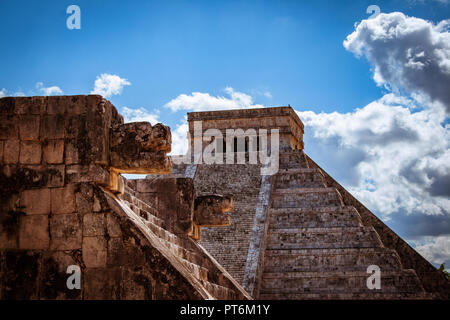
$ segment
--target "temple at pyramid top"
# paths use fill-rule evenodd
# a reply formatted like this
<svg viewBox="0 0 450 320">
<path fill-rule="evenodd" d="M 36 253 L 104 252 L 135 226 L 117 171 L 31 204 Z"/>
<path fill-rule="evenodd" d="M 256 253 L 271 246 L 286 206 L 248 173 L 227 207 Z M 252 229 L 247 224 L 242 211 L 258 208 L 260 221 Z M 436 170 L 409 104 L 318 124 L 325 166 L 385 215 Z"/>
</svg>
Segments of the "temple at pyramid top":
<svg viewBox="0 0 450 320">
<path fill-rule="evenodd" d="M 302 122 L 294 110 L 289 106 L 283 106 L 281 107 L 260 108 L 196 112 L 192 112 L 187 115 L 189 126 L 189 131 L 192 144 L 195 137 L 194 128 L 194 122 L 201 122 L 202 130 L 202 134 L 209 129 L 219 129 L 225 137 L 226 129 L 241 129 L 244 131 L 255 129 L 258 134 L 259 129 L 266 129 L 269 137 L 272 129 L 279 129 L 279 141 L 281 149 L 303 150 L 304 146 L 303 140 L 304 126 Z"/>
</svg>

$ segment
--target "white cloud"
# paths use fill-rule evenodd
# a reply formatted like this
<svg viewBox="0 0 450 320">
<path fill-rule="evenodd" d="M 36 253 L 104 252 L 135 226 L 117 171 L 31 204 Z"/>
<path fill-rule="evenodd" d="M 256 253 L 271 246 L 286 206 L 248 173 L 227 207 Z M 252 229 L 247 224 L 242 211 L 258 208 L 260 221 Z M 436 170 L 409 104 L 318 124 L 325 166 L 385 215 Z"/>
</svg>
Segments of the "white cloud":
<svg viewBox="0 0 450 320">
<path fill-rule="evenodd" d="M 121 114 L 123 115 L 125 123 L 130 122 L 136 122 L 145 121 L 149 122 L 153 125 L 159 122 L 159 115 L 155 112 L 156 113 L 151 113 L 142 107 L 137 109 L 127 108 L 129 107 L 123 107 L 122 110 Z"/>
<path fill-rule="evenodd" d="M 0 90 L 0 98 L 8 96 L 17 97 L 21 97 L 26 95 L 23 92 L 19 91 L 15 92 L 11 94 L 8 94 L 8 90 L 7 90 L 4 88 Z"/>
<path fill-rule="evenodd" d="M 269 91 L 267 91 L 263 93 L 264 96 L 270 99 L 272 99 L 273 96 L 272 95 Z"/>
<path fill-rule="evenodd" d="M 188 132 L 189 130 L 187 121 L 187 117 L 185 116 L 181 122 L 177 125 L 176 129 L 171 132 L 172 134 L 172 144 L 171 155 L 184 155 L 187 153 L 188 149 Z"/>
<path fill-rule="evenodd" d="M 57 86 L 44 87 L 44 84 L 41 82 L 37 82 L 36 84 L 36 88 L 40 91 L 46 96 L 57 95 L 62 95 L 63 93 L 63 91 Z"/>
<path fill-rule="evenodd" d="M 366 205 L 388 219 L 390 214 L 403 210 L 408 213 L 419 212 L 431 215 L 445 214 L 450 212 L 449 191 L 445 182 L 450 176 L 450 126 L 443 126 L 445 115 L 430 109 L 412 112 L 410 108 L 394 103 L 405 99 L 400 97 L 395 98 L 390 94 L 361 108 L 349 113 L 315 113 L 311 111 L 297 112 L 305 125 L 305 132 L 310 138 L 309 144 L 304 145 L 306 152 L 320 149 L 329 159 L 328 165 L 332 166 L 338 155 L 345 161 L 354 161 L 346 164 L 346 168 L 341 168 L 345 173 L 349 190 Z M 326 145 L 327 151 L 319 148 Z"/>
<path fill-rule="evenodd" d="M 108 74 L 104 73 L 97 77 L 94 84 L 94 89 L 89 93 L 93 94 L 97 94 L 101 95 L 107 99 L 113 95 L 119 95 L 122 93 L 123 87 L 127 85 L 131 85 L 131 83 L 126 79 L 121 78 L 117 75 Z"/>
<path fill-rule="evenodd" d="M 415 249 L 424 257 L 429 261 L 437 265 L 441 265 L 442 263 L 446 263 L 446 269 L 448 270 L 450 266 L 450 235 L 445 236 L 431 237 L 425 237 L 417 241 L 412 241 L 416 244 Z"/>
<path fill-rule="evenodd" d="M 358 56 L 364 55 L 372 65 L 374 73 L 373 77 L 376 83 L 393 89 L 395 93 L 405 89 L 409 94 L 421 95 L 444 106 L 449 114 L 450 112 L 450 19 L 442 21 L 436 25 L 428 21 L 419 18 L 409 17 L 399 12 L 380 14 L 375 18 L 361 21 L 357 26 L 354 32 L 350 34 L 344 42 L 345 48 Z"/>
<path fill-rule="evenodd" d="M 241 92 L 236 91 L 230 87 L 223 89 L 229 97 L 217 96 L 212 96 L 208 93 L 194 92 L 190 95 L 182 94 L 167 103 L 165 107 L 169 108 L 173 111 L 185 110 L 196 111 L 228 110 L 233 109 L 261 108 L 265 106 L 258 104 L 253 104 L 253 99 L 251 96 Z"/>
</svg>

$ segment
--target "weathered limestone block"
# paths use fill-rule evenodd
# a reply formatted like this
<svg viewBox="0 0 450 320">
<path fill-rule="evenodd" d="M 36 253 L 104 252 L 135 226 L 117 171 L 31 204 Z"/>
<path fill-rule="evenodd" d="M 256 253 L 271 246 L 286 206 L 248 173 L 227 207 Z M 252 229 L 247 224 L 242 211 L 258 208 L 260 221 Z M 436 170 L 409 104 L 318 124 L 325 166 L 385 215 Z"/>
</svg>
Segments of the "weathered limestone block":
<svg viewBox="0 0 450 320">
<path fill-rule="evenodd" d="M 74 214 L 58 214 L 52 216 L 50 220 L 50 233 L 51 235 L 50 250 L 70 250 L 81 249 L 82 236 L 81 219 L 78 215 Z"/>
<path fill-rule="evenodd" d="M 165 221 L 165 225 L 168 230 L 176 234 L 188 234 L 192 232 L 194 207 L 195 191 L 192 179 L 188 178 L 166 178 L 158 177 L 156 178 L 149 178 L 137 181 L 137 190 L 141 195 L 143 200 L 155 206 L 155 208 L 160 214 L 159 218 Z"/>
<path fill-rule="evenodd" d="M 47 103 L 48 97 L 44 96 L 36 96 L 32 97 L 22 97 L 8 98 L 12 100 L 10 104 L 16 114 L 32 114 L 37 115 L 46 113 Z"/>
<path fill-rule="evenodd" d="M 122 234 L 121 228 L 119 223 L 112 213 L 107 213 L 106 216 L 106 229 L 108 233 L 109 236 L 114 237 L 120 237 Z"/>
<path fill-rule="evenodd" d="M 41 117 L 40 132 L 40 137 L 43 139 L 60 139 L 64 138 L 65 134 L 65 119 L 63 115 L 59 114 L 57 115 L 47 115 Z"/>
<path fill-rule="evenodd" d="M 20 151 L 20 164 L 40 164 L 41 162 L 41 151 L 42 151 L 40 142 L 36 141 L 23 141 L 21 142 Z"/>
<path fill-rule="evenodd" d="M 23 250 L 19 251 L 5 251 L 3 255 L 4 262 L 2 271 L 3 275 L 2 279 L 2 300 L 18 300 L 37 299 L 39 295 L 38 292 L 38 285 L 36 279 L 38 278 L 41 253 L 39 252 L 27 250 Z"/>
<path fill-rule="evenodd" d="M 113 128 L 111 136 L 111 167 L 119 172 L 136 173 L 170 173 L 171 167 L 171 162 L 170 158 L 166 157 L 166 153 L 170 152 L 171 138 L 170 128 L 161 124 L 156 124 L 153 128 L 149 122 L 135 122 L 133 123 L 121 124 Z"/>
<path fill-rule="evenodd" d="M 48 140 L 44 145 L 43 151 L 44 155 L 44 160 L 49 164 L 59 164 L 63 162 L 64 156 L 64 140 L 60 139 L 56 140 L 52 139 L 53 140 Z"/>
<path fill-rule="evenodd" d="M 48 216 L 46 215 L 30 215 L 21 217 L 20 218 L 19 241 L 19 249 L 48 249 L 49 245 Z"/>
<path fill-rule="evenodd" d="M 196 240 L 200 240 L 201 236 L 201 227 L 208 227 L 231 226 L 231 216 L 224 214 L 234 209 L 234 196 L 209 195 L 205 195 L 196 198 L 194 206 L 194 228 L 191 237 Z"/>
<path fill-rule="evenodd" d="M 229 226 L 231 223 L 231 217 L 225 213 L 233 211 L 234 207 L 234 196 L 208 195 L 204 196 L 200 196 L 195 199 L 194 208 L 194 223 L 199 226 L 206 227 L 225 226 Z"/>
<path fill-rule="evenodd" d="M 37 140 L 39 136 L 39 130 L 40 120 L 39 116 L 35 115 L 22 115 L 20 118 L 20 123 L 19 127 L 20 137 L 21 140 Z"/>
<path fill-rule="evenodd" d="M 107 259 L 107 242 L 104 236 L 85 237 L 87 236 L 83 237 L 82 250 L 83 260 L 87 268 L 92 268 L 105 267 Z"/>
<path fill-rule="evenodd" d="M 105 233 L 105 218 L 103 214 L 99 213 L 96 213 L 92 214 L 85 214 L 83 217 L 83 235 L 86 236 L 103 236 Z"/>
<path fill-rule="evenodd" d="M 27 190 L 23 191 L 21 196 L 20 203 L 24 208 L 24 210 L 28 215 L 39 214 L 48 214 L 50 211 L 50 189 L 46 188 L 36 189 Z"/>
<path fill-rule="evenodd" d="M 4 146 L 4 153 L 3 160 L 5 164 L 17 164 L 19 159 L 20 141 L 11 139 L 12 140 L 6 140 Z"/>
<path fill-rule="evenodd" d="M 19 137 L 18 132 L 18 128 L 17 117 L 13 115 L 7 114 L 2 113 L 0 120 L 0 139 L 5 139 L 3 140 L 12 139 L 18 139 Z"/>
<path fill-rule="evenodd" d="M 71 213 L 75 211 L 75 185 L 68 185 L 63 188 L 51 188 L 51 210 L 53 214 L 58 214 Z"/>
</svg>

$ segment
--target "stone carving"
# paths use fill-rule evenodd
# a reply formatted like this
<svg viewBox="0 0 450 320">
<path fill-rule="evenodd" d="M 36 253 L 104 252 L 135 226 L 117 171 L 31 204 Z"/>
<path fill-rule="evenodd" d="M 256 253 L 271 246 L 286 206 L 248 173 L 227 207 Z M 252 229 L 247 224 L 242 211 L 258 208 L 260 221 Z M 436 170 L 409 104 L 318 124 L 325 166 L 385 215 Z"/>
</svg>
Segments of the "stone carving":
<svg viewBox="0 0 450 320">
<path fill-rule="evenodd" d="M 215 194 L 211 195 L 200 196 L 195 199 L 194 208 L 194 223 L 199 226 L 207 227 L 220 226 L 229 226 L 231 223 L 231 217 L 225 213 L 230 212 L 234 209 L 234 197 L 230 195 L 224 196 Z"/>
<path fill-rule="evenodd" d="M 225 196 L 215 194 L 209 195 L 196 196 L 193 180 L 193 178 L 156 176 L 149 176 L 144 180 L 137 180 L 136 185 L 136 189 L 140 198 L 154 207 L 158 213 L 160 219 L 164 220 L 167 229 L 176 234 L 190 235 L 193 239 L 199 240 L 200 235 L 197 228 L 201 227 L 208 227 L 229 226 L 231 223 L 231 217 L 225 213 L 233 210 L 234 206 L 234 197 L 229 195 Z"/>
<path fill-rule="evenodd" d="M 194 205 L 194 227 L 192 235 L 192 238 L 199 240 L 201 236 L 200 227 L 210 227 L 227 226 L 231 225 L 231 215 L 225 214 L 234 210 L 234 197 L 230 195 L 223 196 L 215 194 L 212 195 L 207 195 L 196 197 Z"/>
<path fill-rule="evenodd" d="M 170 173 L 171 165 L 171 159 L 165 156 L 171 149 L 171 135 L 170 128 L 159 123 L 153 126 L 147 122 L 132 122 L 134 123 L 119 124 L 113 127 L 111 134 L 111 159 L 110 165 L 116 172 L 139 173 Z"/>
</svg>

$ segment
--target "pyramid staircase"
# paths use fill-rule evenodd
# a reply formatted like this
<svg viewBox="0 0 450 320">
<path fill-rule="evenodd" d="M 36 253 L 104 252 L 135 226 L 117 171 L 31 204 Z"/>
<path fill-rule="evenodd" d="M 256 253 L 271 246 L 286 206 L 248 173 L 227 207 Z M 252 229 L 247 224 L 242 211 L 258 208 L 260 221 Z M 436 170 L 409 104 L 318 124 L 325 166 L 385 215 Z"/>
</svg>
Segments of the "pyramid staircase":
<svg viewBox="0 0 450 320">
<path fill-rule="evenodd" d="M 186 268 L 209 294 L 209 299 L 233 300 L 252 299 L 245 291 L 205 249 L 187 236 L 176 235 L 167 230 L 164 225 L 164 221 L 158 217 L 158 211 L 148 204 L 136 197 L 135 191 L 128 186 L 125 186 L 125 193 L 120 196 L 120 201 L 135 213 L 148 228 L 148 230 L 167 250 L 175 258 L 178 263 Z"/>
<path fill-rule="evenodd" d="M 290 151 L 280 155 L 280 169 L 275 177 L 268 214 L 268 231 L 263 260 L 262 278 L 257 298 L 262 299 L 423 299 L 428 297 L 423 288 L 414 270 L 403 269 L 397 251 L 385 248 L 373 226 L 363 226 L 359 212 L 353 207 L 344 205 L 340 193 L 334 188 L 326 187 L 321 169 L 309 168 L 305 155 L 302 151 Z M 381 289 L 368 289 L 366 282 L 370 274 L 366 271 L 369 265 L 377 265 L 381 271 Z"/>
</svg>

